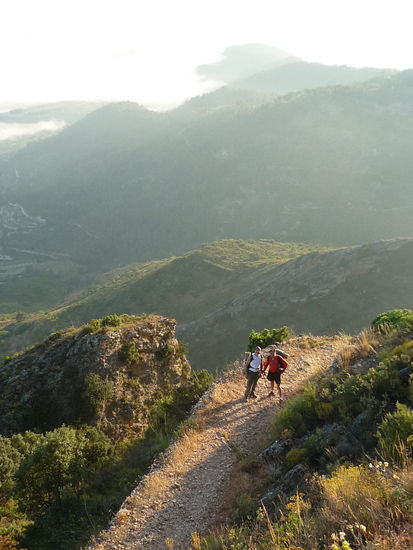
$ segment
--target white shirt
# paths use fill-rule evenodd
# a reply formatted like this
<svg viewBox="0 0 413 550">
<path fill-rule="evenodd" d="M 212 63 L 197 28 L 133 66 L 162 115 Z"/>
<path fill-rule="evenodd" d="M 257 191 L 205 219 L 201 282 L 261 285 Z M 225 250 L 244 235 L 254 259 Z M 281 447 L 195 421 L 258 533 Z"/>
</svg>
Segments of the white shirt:
<svg viewBox="0 0 413 550">
<path fill-rule="evenodd" d="M 249 370 L 251 370 L 253 372 L 258 372 L 260 368 L 261 362 L 261 356 L 254 353 L 251 356 L 251 360 L 249 366 Z"/>
</svg>

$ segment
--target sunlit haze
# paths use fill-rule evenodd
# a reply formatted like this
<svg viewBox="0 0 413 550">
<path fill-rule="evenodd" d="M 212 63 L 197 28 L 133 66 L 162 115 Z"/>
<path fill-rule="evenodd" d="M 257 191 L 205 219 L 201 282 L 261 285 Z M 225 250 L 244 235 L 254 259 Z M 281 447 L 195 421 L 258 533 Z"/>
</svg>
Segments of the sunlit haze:
<svg viewBox="0 0 413 550">
<path fill-rule="evenodd" d="M 137 0 L 3 0 L 0 5 L 1 31 L 0 35 L 1 71 L 0 107 L 15 104 L 67 100 L 131 100 L 156 108 L 165 108 L 213 87 L 216 83 L 200 82 L 195 73 L 196 66 L 218 60 L 223 50 L 229 46 L 250 43 L 262 43 L 280 48 L 307 61 L 360 66 L 388 67 L 401 69 L 412 67 L 413 37 L 411 30 L 411 3 L 405 0 L 379 1 L 292 0 L 288 2 L 273 0 L 212 0 L 205 2 L 194 0 L 153 0 L 145 2 Z"/>
</svg>

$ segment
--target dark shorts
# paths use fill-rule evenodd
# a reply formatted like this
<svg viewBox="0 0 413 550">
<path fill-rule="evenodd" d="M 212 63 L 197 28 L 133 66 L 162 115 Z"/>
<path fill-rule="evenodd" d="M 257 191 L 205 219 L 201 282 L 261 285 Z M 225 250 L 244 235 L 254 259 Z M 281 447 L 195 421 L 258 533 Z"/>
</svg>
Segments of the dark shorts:
<svg viewBox="0 0 413 550">
<path fill-rule="evenodd" d="M 267 379 L 270 381 L 275 381 L 277 385 L 280 385 L 281 381 L 281 374 L 278 370 L 277 372 L 269 372 L 267 376 Z"/>
</svg>

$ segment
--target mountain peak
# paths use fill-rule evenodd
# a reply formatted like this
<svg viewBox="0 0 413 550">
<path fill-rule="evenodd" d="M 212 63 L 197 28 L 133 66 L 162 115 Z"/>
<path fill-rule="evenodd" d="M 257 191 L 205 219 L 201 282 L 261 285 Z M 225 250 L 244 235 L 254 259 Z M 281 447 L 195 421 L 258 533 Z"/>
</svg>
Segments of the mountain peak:
<svg viewBox="0 0 413 550">
<path fill-rule="evenodd" d="M 227 83 L 250 76 L 255 73 L 268 69 L 275 66 L 300 60 L 290 53 L 275 47 L 258 43 L 250 43 L 252 44 L 236 45 L 226 48 L 221 55 L 221 59 L 215 62 L 198 66 L 196 69 L 197 74 L 204 80 L 209 80 Z"/>
</svg>

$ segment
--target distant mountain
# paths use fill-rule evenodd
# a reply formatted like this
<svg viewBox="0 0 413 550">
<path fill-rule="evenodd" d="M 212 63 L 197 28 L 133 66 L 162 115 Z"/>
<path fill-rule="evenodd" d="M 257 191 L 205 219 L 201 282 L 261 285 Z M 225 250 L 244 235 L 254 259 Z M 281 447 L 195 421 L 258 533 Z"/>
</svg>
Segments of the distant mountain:
<svg viewBox="0 0 413 550">
<path fill-rule="evenodd" d="M 279 66 L 285 63 L 290 63 L 300 59 L 293 55 L 278 48 L 257 43 L 229 47 L 225 49 L 222 54 L 221 59 L 215 62 L 198 66 L 196 70 L 198 76 L 206 80 L 217 81 L 227 83 L 244 78 L 273 66 Z"/>
<path fill-rule="evenodd" d="M 296 62 L 283 64 L 263 71 L 257 72 L 243 79 L 232 82 L 228 87 L 233 88 L 257 92 L 263 94 L 272 94 L 281 95 L 306 89 L 329 86 L 344 85 L 350 85 L 365 81 L 380 76 L 389 76 L 397 71 L 367 67 L 363 68 L 357 68 L 349 66 L 327 65 L 319 63 L 310 63 L 297 60 Z"/>
<path fill-rule="evenodd" d="M 411 147 L 413 135 L 413 70 L 346 87 L 336 86 L 303 91 L 280 97 L 263 104 L 246 101 L 235 104 L 225 96 L 226 105 L 209 109 L 207 97 L 205 107 L 156 114 L 135 104 L 123 103 L 103 107 L 62 131 L 58 136 L 32 145 L 21 151 L 0 168 L 0 218 L 2 257 L 0 268 L 12 274 L 14 263 L 23 259 L 32 266 L 46 258 L 59 258 L 76 266 L 79 271 L 93 274 L 135 261 L 144 261 L 176 255 L 222 238 L 260 239 L 266 238 L 282 241 L 316 241 L 337 246 L 413 235 L 413 159 Z"/>
<path fill-rule="evenodd" d="M 0 162 L 5 162 L 15 152 L 32 142 L 42 140 L 52 136 L 66 126 L 76 122 L 94 110 L 103 106 L 105 102 L 82 102 L 68 101 L 54 103 L 37 105 L 0 112 Z"/>
<path fill-rule="evenodd" d="M 64 101 L 62 102 L 39 104 L 22 108 L 14 109 L 0 113 L 0 122 L 28 124 L 48 120 L 62 120 L 69 124 L 76 122 L 91 112 L 103 106 L 106 103 L 102 101 Z"/>
</svg>

